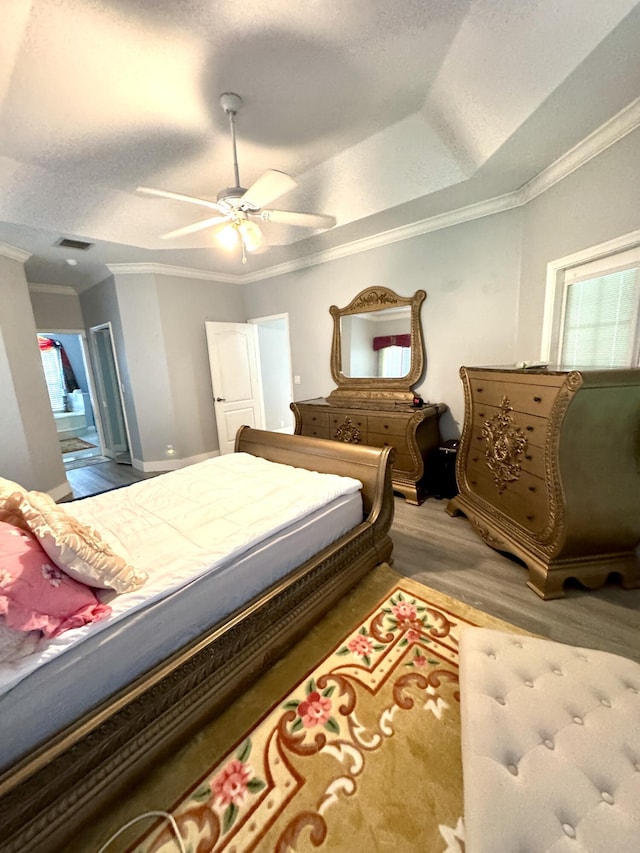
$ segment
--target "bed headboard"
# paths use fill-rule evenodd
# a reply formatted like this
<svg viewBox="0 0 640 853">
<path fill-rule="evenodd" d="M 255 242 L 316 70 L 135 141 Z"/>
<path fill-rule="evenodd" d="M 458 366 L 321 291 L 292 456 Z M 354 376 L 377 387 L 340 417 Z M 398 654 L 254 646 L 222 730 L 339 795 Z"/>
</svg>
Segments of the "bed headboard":
<svg viewBox="0 0 640 853">
<path fill-rule="evenodd" d="M 235 452 L 245 452 L 277 462 L 320 472 L 353 477 L 363 482 L 362 496 L 365 513 L 369 521 L 374 521 L 381 508 L 381 496 L 385 489 L 391 490 L 391 469 L 396 450 L 391 447 L 378 448 L 304 436 L 286 434 L 255 429 L 242 425 L 236 435 Z"/>
</svg>

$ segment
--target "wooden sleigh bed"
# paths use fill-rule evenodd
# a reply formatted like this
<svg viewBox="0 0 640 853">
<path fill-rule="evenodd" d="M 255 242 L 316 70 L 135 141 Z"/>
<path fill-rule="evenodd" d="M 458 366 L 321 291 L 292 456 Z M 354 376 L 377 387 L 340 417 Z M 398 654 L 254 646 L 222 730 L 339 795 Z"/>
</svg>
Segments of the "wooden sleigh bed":
<svg viewBox="0 0 640 853">
<path fill-rule="evenodd" d="M 391 472 L 394 451 L 263 431 L 242 427 L 237 434 L 235 451 L 308 471 L 354 478 L 362 483 L 358 523 L 250 598 L 158 662 L 41 741 L 0 770 L 0 851 L 58 851 L 67 849 L 75 831 L 142 776 L 152 764 L 167 755 L 244 690 L 254 677 L 273 663 L 374 566 L 390 559 L 393 545 L 388 534 L 393 515 Z M 31 711 L 37 705 L 52 708 L 65 705 L 64 697 L 34 694 L 24 704 L 23 725 L 28 731 Z M 29 675 L 7 695 L 23 690 L 29 696 Z M 249 504 L 253 500 L 251 493 L 240 496 Z M 4 719 L 2 697 L 0 701 L 0 719 Z M 156 603 L 159 613 L 164 603 Z"/>
</svg>

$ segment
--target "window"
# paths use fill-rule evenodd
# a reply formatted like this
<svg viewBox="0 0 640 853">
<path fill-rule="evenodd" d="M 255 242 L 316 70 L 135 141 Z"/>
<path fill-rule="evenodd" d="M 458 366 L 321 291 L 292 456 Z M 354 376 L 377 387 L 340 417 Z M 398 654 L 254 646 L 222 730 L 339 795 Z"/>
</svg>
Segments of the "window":
<svg viewBox="0 0 640 853">
<path fill-rule="evenodd" d="M 66 395 L 63 370 L 59 348 L 52 344 L 46 344 L 49 339 L 38 336 L 42 364 L 52 409 L 55 412 L 65 412 Z"/>
<path fill-rule="evenodd" d="M 391 345 L 380 349 L 378 353 L 378 377 L 389 378 L 403 377 L 407 375 L 410 369 L 411 363 L 411 351 L 410 347 L 398 346 Z"/>
<path fill-rule="evenodd" d="M 640 364 L 640 233 L 635 233 L 619 240 L 550 264 L 548 270 L 542 360 L 565 367 L 606 368 L 636 366 Z"/>
</svg>

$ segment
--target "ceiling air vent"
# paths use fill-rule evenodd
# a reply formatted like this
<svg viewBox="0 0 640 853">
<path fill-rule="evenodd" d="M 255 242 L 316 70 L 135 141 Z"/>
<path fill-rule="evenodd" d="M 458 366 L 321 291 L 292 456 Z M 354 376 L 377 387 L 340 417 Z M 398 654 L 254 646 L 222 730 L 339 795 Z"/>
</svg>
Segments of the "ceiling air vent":
<svg viewBox="0 0 640 853">
<path fill-rule="evenodd" d="M 60 247 L 86 251 L 94 245 L 94 244 L 87 242 L 66 238 L 60 238 L 55 245 Z"/>
</svg>

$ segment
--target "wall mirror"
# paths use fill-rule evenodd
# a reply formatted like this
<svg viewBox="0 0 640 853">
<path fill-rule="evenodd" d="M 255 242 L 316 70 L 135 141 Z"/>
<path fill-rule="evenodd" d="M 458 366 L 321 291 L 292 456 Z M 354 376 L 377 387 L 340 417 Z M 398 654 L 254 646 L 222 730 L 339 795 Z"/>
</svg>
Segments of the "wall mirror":
<svg viewBox="0 0 640 853">
<path fill-rule="evenodd" d="M 356 405 L 360 400 L 363 405 L 373 402 L 393 405 L 413 402 L 412 386 L 421 378 L 424 361 L 424 348 L 419 308 L 426 297 L 425 291 L 419 289 L 412 297 L 403 297 L 385 287 L 372 287 L 361 291 L 345 308 L 329 307 L 334 323 L 331 357 L 331 373 L 338 387 L 327 397 L 332 404 Z"/>
</svg>

